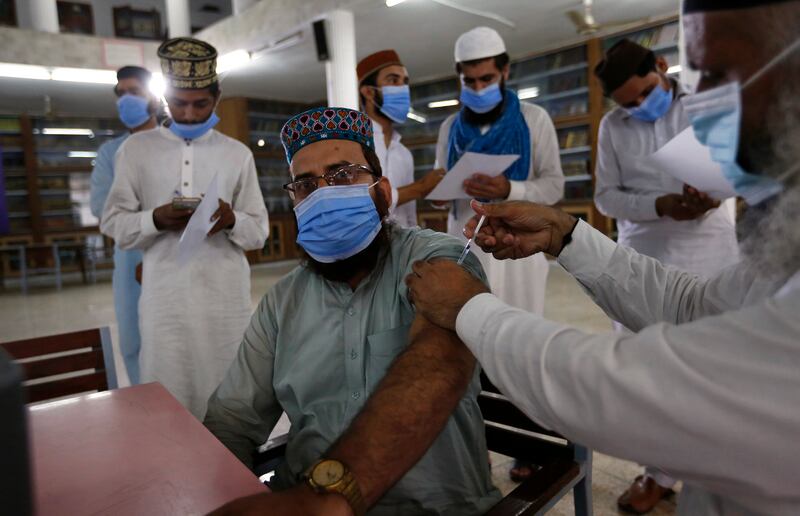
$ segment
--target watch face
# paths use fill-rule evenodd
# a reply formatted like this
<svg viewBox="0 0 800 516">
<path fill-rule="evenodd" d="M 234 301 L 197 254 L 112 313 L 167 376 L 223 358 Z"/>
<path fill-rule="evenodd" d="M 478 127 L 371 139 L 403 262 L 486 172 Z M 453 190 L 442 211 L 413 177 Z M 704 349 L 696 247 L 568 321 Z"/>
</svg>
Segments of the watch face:
<svg viewBox="0 0 800 516">
<path fill-rule="evenodd" d="M 344 475 L 345 470 L 343 464 L 338 461 L 332 460 L 326 460 L 319 463 L 312 471 L 311 478 L 315 484 L 321 487 L 325 487 L 333 485 L 340 481 Z"/>
</svg>

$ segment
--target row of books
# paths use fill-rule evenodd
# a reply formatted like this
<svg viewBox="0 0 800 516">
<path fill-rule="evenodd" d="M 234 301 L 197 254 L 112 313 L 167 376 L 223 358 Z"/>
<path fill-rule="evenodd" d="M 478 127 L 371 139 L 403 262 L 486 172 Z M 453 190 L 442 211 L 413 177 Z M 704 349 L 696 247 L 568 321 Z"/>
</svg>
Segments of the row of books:
<svg viewBox="0 0 800 516">
<path fill-rule="evenodd" d="M 555 119 L 561 117 L 582 115 L 588 113 L 588 99 L 584 97 L 576 97 L 572 98 L 558 99 L 541 103 L 540 104 L 547 110 L 551 117 Z"/>
<path fill-rule="evenodd" d="M 562 169 L 565 177 L 585 175 L 590 174 L 591 170 L 590 164 L 590 160 L 586 159 L 587 160 L 576 160 L 562 161 Z"/>
<path fill-rule="evenodd" d="M 540 73 L 586 62 L 586 46 L 579 46 L 559 52 L 512 63 L 511 70 L 512 77 L 516 77 L 533 74 Z"/>
<path fill-rule="evenodd" d="M 580 127 L 578 128 L 574 128 L 562 129 L 557 131 L 559 143 L 559 147 L 562 149 L 568 149 L 578 147 L 584 147 L 589 145 L 589 132 L 587 127 Z"/>
<path fill-rule="evenodd" d="M 259 118 L 250 118 L 250 130 L 255 131 L 279 133 L 283 126 L 285 121 L 275 119 Z"/>
<path fill-rule="evenodd" d="M 676 22 L 645 30 L 632 34 L 623 36 L 641 45 L 649 48 L 658 47 L 675 44 L 679 43 L 679 24 Z M 607 48 L 619 41 L 623 37 L 616 37 L 605 41 L 603 45 Z"/>
</svg>

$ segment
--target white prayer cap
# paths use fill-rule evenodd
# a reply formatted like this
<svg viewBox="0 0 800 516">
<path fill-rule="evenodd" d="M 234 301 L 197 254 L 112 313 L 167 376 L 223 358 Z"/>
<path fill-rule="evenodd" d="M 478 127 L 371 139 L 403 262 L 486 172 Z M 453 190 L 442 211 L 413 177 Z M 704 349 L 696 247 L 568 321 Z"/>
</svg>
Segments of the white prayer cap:
<svg viewBox="0 0 800 516">
<path fill-rule="evenodd" d="M 477 27 L 459 36 L 456 42 L 454 56 L 457 63 L 493 57 L 502 54 L 506 52 L 506 47 L 504 41 L 497 31 L 488 27 Z"/>
</svg>

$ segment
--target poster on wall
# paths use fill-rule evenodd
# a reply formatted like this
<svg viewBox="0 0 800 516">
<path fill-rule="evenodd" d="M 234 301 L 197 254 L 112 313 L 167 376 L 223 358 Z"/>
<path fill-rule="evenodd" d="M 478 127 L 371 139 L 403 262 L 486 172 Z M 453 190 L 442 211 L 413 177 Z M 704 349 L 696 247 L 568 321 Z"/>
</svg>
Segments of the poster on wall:
<svg viewBox="0 0 800 516">
<path fill-rule="evenodd" d="M 8 209 L 6 197 L 2 155 L 3 154 L 2 147 L 0 147 L 0 235 L 8 234 L 10 231 L 10 227 Z"/>
</svg>

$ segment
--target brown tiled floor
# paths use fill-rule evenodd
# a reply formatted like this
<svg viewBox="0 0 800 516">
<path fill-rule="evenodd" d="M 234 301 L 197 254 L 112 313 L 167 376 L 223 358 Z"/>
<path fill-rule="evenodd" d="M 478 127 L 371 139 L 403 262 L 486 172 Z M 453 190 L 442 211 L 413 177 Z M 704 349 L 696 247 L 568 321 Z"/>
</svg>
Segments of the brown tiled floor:
<svg viewBox="0 0 800 516">
<path fill-rule="evenodd" d="M 12 340 L 107 325 L 112 326 L 112 334 L 116 335 L 116 328 L 110 282 L 102 282 L 95 285 L 67 285 L 61 292 L 46 288 L 33 289 L 31 294 L 23 296 L 11 289 L 0 291 L 0 340 Z M 611 330 L 610 321 L 582 291 L 575 281 L 557 266 L 552 266 L 547 291 L 546 317 L 571 324 L 588 331 L 599 332 Z M 594 513 L 598 515 L 617 514 L 616 499 L 640 471 L 638 465 L 595 453 L 592 488 Z M 253 271 L 252 280 L 253 307 L 270 287 L 294 266 L 285 264 L 258 268 Z M 511 458 L 493 454 L 493 480 L 504 494 L 515 487 L 508 477 Z M 666 515 L 675 513 L 675 499 L 661 501 L 652 515 Z M 573 514 L 571 497 L 567 496 L 553 509 L 552 514 Z M 121 384 L 128 383 L 117 352 L 115 353 Z M 284 428 L 289 424 L 284 420 L 279 425 Z"/>
</svg>

